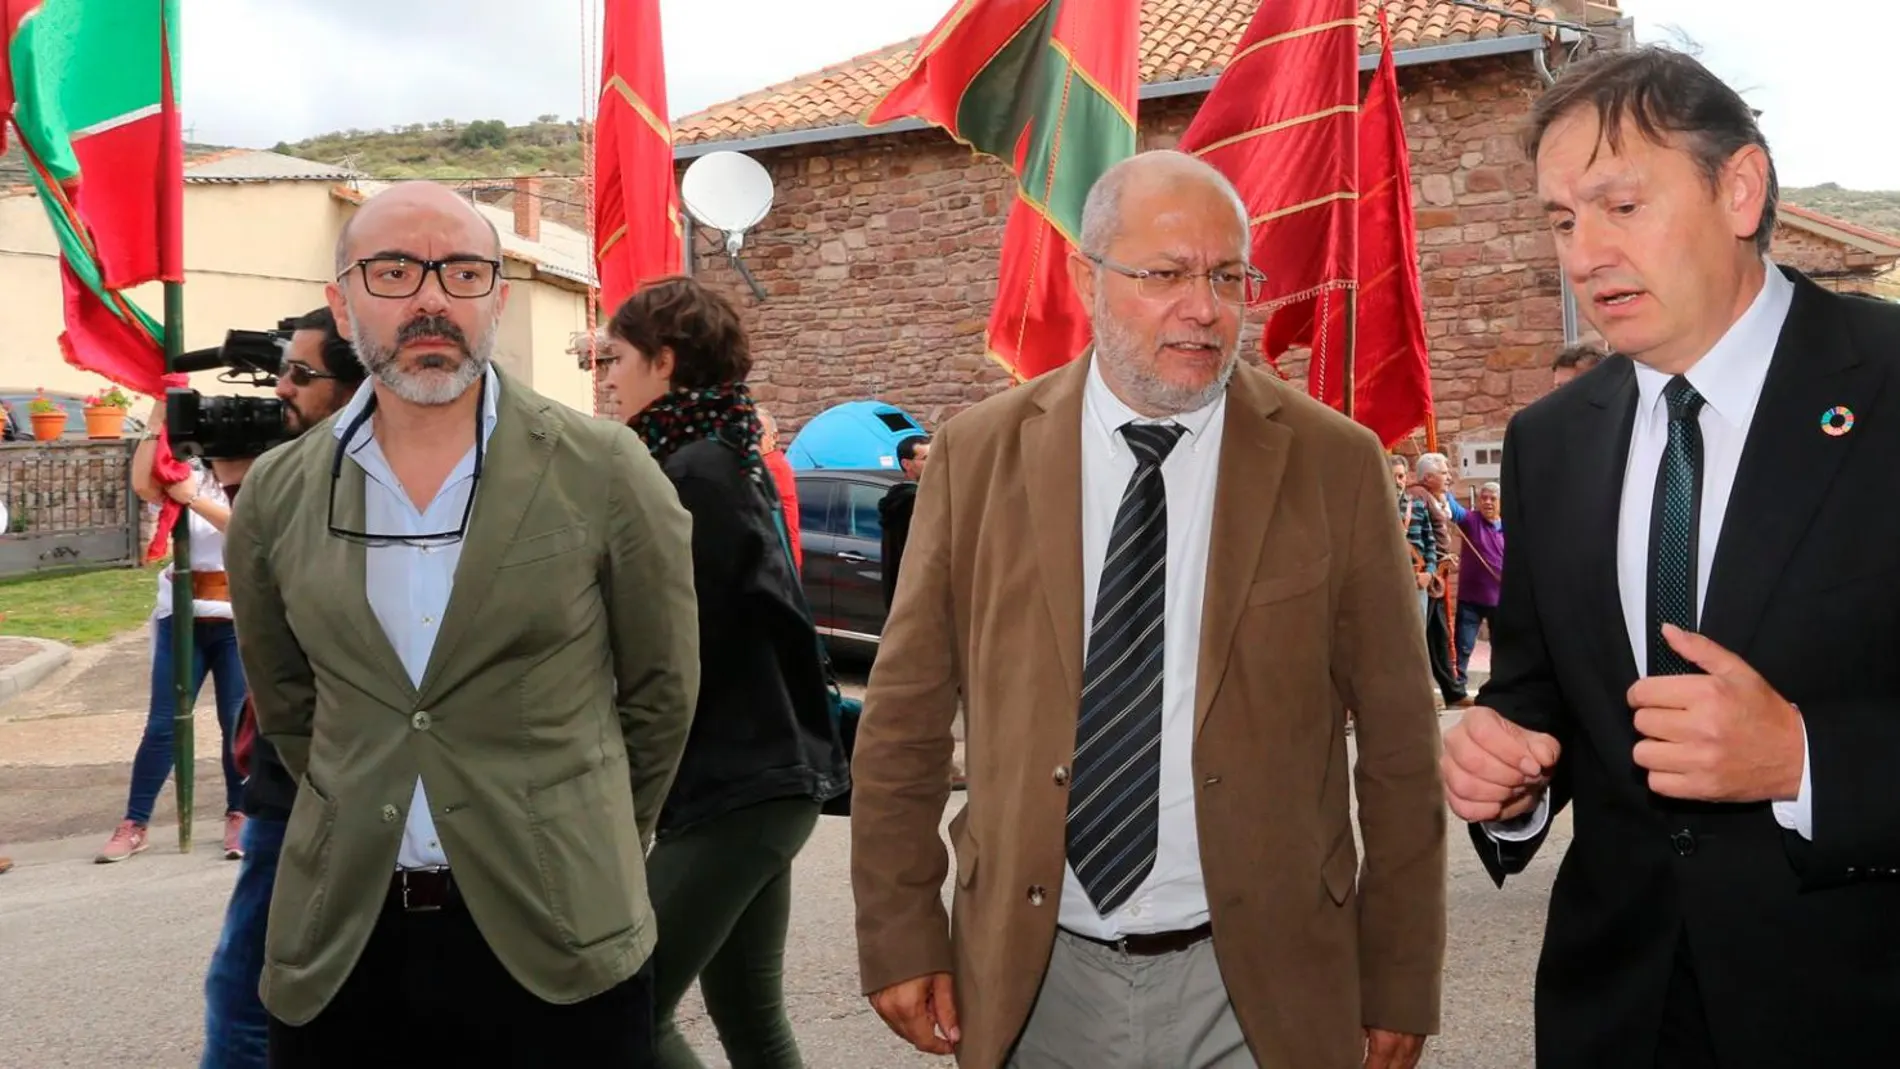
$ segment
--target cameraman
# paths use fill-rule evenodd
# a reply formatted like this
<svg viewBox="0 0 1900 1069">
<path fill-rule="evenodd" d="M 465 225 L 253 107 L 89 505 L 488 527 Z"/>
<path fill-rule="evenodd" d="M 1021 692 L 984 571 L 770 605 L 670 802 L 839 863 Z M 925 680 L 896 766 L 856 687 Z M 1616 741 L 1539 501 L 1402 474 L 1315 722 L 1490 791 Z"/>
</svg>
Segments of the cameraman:
<svg viewBox="0 0 1900 1069">
<path fill-rule="evenodd" d="M 278 858 L 297 789 L 295 782 L 268 741 L 256 732 L 247 706 L 243 735 L 251 745 L 243 794 L 242 862 L 217 947 L 211 960 L 206 981 L 206 1038 L 201 1067 L 266 1066 L 268 1016 L 258 996 L 268 914 Z M 346 405 L 365 378 L 365 372 L 350 343 L 339 335 L 332 313 L 324 306 L 295 321 L 279 372 L 275 395 L 284 403 L 286 429 L 295 436 L 309 431 Z"/>
</svg>

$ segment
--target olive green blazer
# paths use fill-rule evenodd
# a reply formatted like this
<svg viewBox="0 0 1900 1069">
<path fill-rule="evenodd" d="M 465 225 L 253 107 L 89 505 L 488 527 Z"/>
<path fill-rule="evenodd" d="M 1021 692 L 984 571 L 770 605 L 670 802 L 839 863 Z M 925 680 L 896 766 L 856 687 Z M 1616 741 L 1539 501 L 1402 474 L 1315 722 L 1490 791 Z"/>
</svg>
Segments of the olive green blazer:
<svg viewBox="0 0 1900 1069">
<path fill-rule="evenodd" d="M 365 597 L 365 547 L 329 533 L 327 507 L 334 488 L 338 527 L 363 531 L 364 475 L 353 462 L 331 475 L 338 441 L 330 421 L 259 459 L 247 478 L 228 531 L 227 562 L 240 649 L 262 733 L 275 745 L 300 788 L 284 842 L 270 913 L 261 995 L 273 1015 L 295 1026 L 314 1019 L 350 975 L 383 908 L 418 775 L 459 888 L 478 927 L 509 973 L 543 1000 L 568 1004 L 605 991 L 638 971 L 656 941 L 643 854 L 687 739 L 698 687 L 697 619 L 690 555 L 690 518 L 640 440 L 626 427 L 580 415 L 505 377 L 449 605 L 420 688 L 413 685 Z"/>
</svg>

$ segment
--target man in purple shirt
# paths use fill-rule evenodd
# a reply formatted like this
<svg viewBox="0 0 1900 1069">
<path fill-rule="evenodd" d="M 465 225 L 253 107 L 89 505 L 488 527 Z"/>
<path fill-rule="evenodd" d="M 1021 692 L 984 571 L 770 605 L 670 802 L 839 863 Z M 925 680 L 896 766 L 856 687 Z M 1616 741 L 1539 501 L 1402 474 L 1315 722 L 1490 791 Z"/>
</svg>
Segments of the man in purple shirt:
<svg viewBox="0 0 1900 1069">
<path fill-rule="evenodd" d="M 1486 482 L 1479 491 L 1476 510 L 1466 510 L 1454 496 L 1447 495 L 1452 517 L 1462 536 L 1455 635 L 1458 682 L 1468 686 L 1467 668 L 1481 624 L 1490 621 L 1499 601 L 1504 549 L 1504 533 L 1500 517 L 1500 488 L 1497 482 Z"/>
</svg>

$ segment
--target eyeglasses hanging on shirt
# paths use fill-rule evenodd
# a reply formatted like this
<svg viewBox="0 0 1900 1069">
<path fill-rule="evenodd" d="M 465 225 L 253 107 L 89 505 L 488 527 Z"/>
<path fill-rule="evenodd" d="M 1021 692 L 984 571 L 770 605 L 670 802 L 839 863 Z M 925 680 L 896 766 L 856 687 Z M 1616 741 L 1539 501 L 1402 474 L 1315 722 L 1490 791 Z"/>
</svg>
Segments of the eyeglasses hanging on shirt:
<svg viewBox="0 0 1900 1069">
<path fill-rule="evenodd" d="M 345 458 L 362 427 L 374 414 L 378 398 L 372 390 L 363 410 L 346 428 L 334 452 L 330 481 L 327 524 L 329 534 L 373 548 L 401 545 L 422 548 L 435 548 L 461 542 L 466 535 L 483 467 L 485 449 L 482 425 L 486 410 L 485 397 L 487 380 L 485 374 L 478 382 L 474 465 L 463 513 L 458 527 L 454 531 L 413 535 L 378 534 L 348 530 L 337 526 L 335 517 L 337 489 Z"/>
</svg>

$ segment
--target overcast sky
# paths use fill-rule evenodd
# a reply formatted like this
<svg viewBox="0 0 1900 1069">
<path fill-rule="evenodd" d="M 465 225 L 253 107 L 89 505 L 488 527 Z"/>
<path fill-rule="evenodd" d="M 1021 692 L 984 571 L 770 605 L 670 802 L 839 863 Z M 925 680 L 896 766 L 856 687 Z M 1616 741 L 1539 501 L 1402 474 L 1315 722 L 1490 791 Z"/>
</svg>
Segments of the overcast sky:
<svg viewBox="0 0 1900 1069">
<path fill-rule="evenodd" d="M 371 128 L 441 119 L 527 121 L 543 113 L 574 117 L 592 93 L 596 75 L 582 72 L 584 10 L 597 16 L 601 0 L 183 0 L 184 110 L 193 137 L 200 142 L 264 147 L 342 128 Z M 1885 62 L 1893 0 L 1621 0 L 1645 40 L 1666 39 L 1675 26 L 1701 46 L 1704 60 L 1759 108 L 1786 185 L 1834 181 L 1851 188 L 1900 190 L 1900 141 L 1884 117 L 1892 105 Z M 929 30 L 952 0 L 662 0 L 671 112 L 677 116 Z"/>
</svg>

